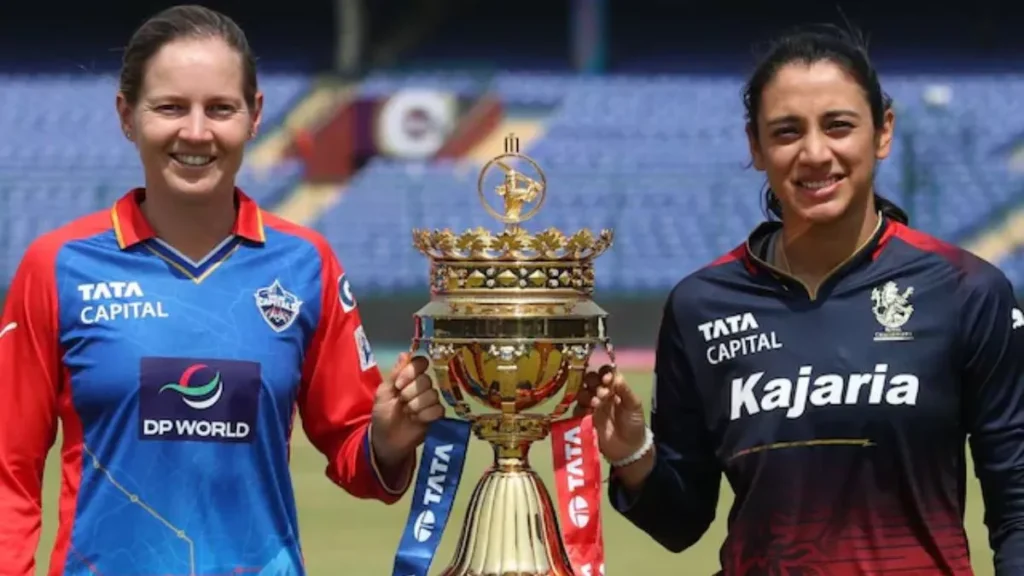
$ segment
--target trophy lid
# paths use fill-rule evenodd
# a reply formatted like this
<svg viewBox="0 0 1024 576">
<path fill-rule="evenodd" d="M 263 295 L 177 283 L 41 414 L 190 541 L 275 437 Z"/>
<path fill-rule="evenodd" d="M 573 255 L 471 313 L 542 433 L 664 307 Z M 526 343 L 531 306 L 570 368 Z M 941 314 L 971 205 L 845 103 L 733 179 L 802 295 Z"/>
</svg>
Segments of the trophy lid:
<svg viewBox="0 0 1024 576">
<path fill-rule="evenodd" d="M 474 295 L 551 297 L 556 298 L 567 293 L 590 295 L 594 285 L 593 261 L 611 246 L 614 232 L 606 228 L 595 234 L 587 227 L 568 234 L 552 226 L 534 233 L 528 231 L 521 225 L 538 214 L 544 203 L 547 193 L 547 179 L 542 169 L 532 158 L 519 152 L 519 139 L 510 133 L 505 139 L 504 152 L 488 161 L 479 172 L 477 190 L 479 199 L 487 212 L 505 226 L 499 233 L 480 227 L 457 233 L 449 229 L 413 229 L 413 242 L 416 249 L 429 258 L 431 263 L 431 292 L 435 295 Z M 498 198 L 501 202 L 500 208 L 493 205 Z"/>
</svg>

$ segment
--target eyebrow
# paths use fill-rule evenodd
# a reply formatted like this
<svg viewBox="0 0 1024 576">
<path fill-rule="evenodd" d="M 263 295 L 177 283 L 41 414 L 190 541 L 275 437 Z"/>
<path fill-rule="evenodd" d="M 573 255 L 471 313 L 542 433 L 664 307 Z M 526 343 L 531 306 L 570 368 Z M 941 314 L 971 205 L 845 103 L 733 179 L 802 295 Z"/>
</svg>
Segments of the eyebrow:
<svg viewBox="0 0 1024 576">
<path fill-rule="evenodd" d="M 780 117 L 771 119 L 766 123 L 771 126 L 794 123 L 798 123 L 801 121 L 801 117 L 794 115 L 787 115 Z M 844 116 L 859 117 L 860 115 L 855 111 L 847 109 L 833 109 L 825 113 L 825 117 L 829 119 Z"/>
</svg>

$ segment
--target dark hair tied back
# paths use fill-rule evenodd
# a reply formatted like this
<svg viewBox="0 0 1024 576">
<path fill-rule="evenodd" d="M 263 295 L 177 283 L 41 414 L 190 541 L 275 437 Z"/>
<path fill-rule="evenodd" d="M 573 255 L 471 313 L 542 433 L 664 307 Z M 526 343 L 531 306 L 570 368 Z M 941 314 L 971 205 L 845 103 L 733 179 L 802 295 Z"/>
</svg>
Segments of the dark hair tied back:
<svg viewBox="0 0 1024 576">
<path fill-rule="evenodd" d="M 865 40 L 862 34 L 851 26 L 845 29 L 829 24 L 819 24 L 797 28 L 782 35 L 771 43 L 747 83 L 743 95 L 746 119 L 755 138 L 759 137 L 757 119 L 760 111 L 764 88 L 782 67 L 794 63 L 810 64 L 822 61 L 829 61 L 841 67 L 854 78 L 864 91 L 870 107 L 873 124 L 876 130 L 882 128 L 885 114 L 892 106 L 892 99 L 882 91 L 878 77 L 869 59 Z M 905 211 L 891 201 L 875 193 L 876 206 L 887 217 L 905 224 L 909 223 L 909 218 Z M 770 214 L 782 218 L 781 203 L 769 186 L 765 192 L 766 207 Z"/>
</svg>

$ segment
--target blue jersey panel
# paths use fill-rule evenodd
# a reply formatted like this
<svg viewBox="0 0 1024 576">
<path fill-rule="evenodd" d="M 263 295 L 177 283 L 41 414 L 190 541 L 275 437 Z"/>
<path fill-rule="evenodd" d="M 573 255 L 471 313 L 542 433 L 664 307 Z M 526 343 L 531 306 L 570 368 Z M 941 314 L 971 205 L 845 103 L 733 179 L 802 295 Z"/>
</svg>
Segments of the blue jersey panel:
<svg viewBox="0 0 1024 576">
<path fill-rule="evenodd" d="M 61 336 L 74 404 L 83 432 L 83 466 L 66 575 L 205 575 L 235 573 L 301 575 L 303 571 L 288 463 L 288 440 L 304 354 L 319 321 L 322 298 L 321 259 L 313 244 L 269 229 L 264 246 L 233 238 L 207 260 L 192 268 L 153 240 L 120 250 L 112 232 L 66 245 L 58 257 Z"/>
</svg>

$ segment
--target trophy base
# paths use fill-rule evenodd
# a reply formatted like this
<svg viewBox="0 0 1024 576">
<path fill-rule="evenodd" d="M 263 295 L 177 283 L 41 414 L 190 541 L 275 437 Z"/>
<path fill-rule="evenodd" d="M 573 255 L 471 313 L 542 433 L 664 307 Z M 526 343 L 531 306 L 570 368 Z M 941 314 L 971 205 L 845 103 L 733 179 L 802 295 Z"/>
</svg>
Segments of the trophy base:
<svg viewBox="0 0 1024 576">
<path fill-rule="evenodd" d="M 465 523 L 461 532 L 453 562 L 440 573 L 444 576 L 575 576 L 561 539 L 556 510 L 542 480 L 529 466 L 524 458 L 498 458 L 479 481 L 470 499 Z"/>
</svg>

